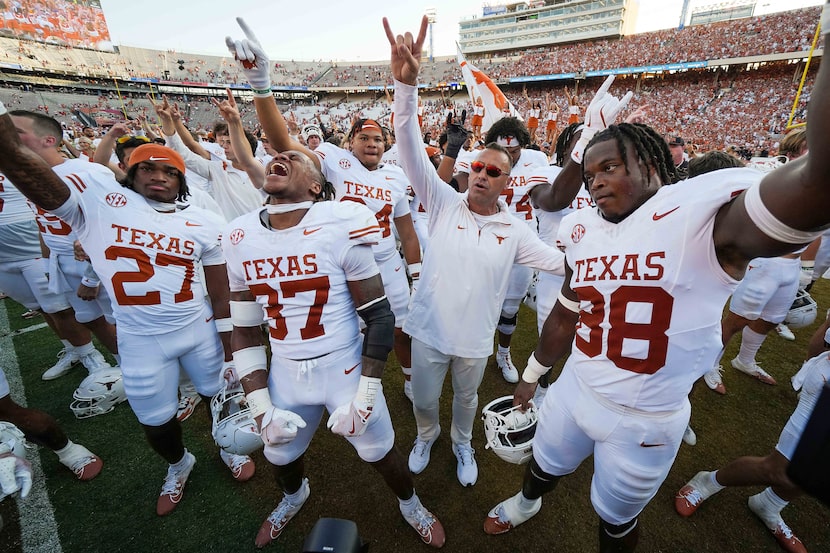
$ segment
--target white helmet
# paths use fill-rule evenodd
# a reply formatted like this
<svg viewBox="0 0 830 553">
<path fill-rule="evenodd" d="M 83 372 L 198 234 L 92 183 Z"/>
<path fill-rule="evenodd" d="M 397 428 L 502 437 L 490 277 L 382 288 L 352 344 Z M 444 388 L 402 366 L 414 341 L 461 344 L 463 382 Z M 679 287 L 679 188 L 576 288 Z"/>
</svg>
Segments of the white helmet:
<svg viewBox="0 0 830 553">
<path fill-rule="evenodd" d="M 93 372 L 84 379 L 73 393 L 74 400 L 70 406 L 76 417 L 81 419 L 108 413 L 114 409 L 116 405 L 123 402 L 127 399 L 123 383 L 121 370 L 117 366 Z"/>
<path fill-rule="evenodd" d="M 25 459 L 26 455 L 25 450 L 27 446 L 24 433 L 13 424 L 9 422 L 0 421 L 0 454 L 11 453 L 18 457 Z"/>
<path fill-rule="evenodd" d="M 533 405 L 523 413 L 518 406 L 513 406 L 513 396 L 508 395 L 496 399 L 487 404 L 482 411 L 482 418 L 484 422 L 485 434 L 487 442 L 484 448 L 493 450 L 499 457 L 508 462 L 516 464 L 525 464 L 532 456 L 532 444 L 537 422 L 537 408 Z"/>
<path fill-rule="evenodd" d="M 217 445 L 228 453 L 239 455 L 248 455 L 263 446 L 258 427 L 246 402 L 244 392 L 241 386 L 229 387 L 225 384 L 220 392 L 211 399 L 212 427 L 212 435 Z"/>
<path fill-rule="evenodd" d="M 808 326 L 814 322 L 817 316 L 817 304 L 806 290 L 799 290 L 796 295 L 795 299 L 785 319 L 784 323 L 794 329 L 802 328 Z"/>
</svg>

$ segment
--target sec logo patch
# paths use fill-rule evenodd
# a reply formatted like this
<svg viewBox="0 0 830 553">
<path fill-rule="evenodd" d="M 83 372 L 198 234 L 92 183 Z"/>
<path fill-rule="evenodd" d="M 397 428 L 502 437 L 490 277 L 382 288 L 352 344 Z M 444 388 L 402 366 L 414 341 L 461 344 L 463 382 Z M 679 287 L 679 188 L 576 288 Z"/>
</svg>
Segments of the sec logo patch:
<svg viewBox="0 0 830 553">
<path fill-rule="evenodd" d="M 242 229 L 234 229 L 229 236 L 231 243 L 235 245 L 242 241 L 244 237 L 245 233 Z"/>
<path fill-rule="evenodd" d="M 109 193 L 105 198 L 107 204 L 111 206 L 116 208 L 125 206 L 127 202 L 126 198 L 123 194 L 119 193 Z"/>
<path fill-rule="evenodd" d="M 572 228 L 571 238 L 574 243 L 579 243 L 585 234 L 585 228 L 582 224 L 577 224 Z"/>
<path fill-rule="evenodd" d="M 348 169 L 352 166 L 349 160 L 344 158 L 339 161 L 339 166 L 343 169 Z"/>
</svg>

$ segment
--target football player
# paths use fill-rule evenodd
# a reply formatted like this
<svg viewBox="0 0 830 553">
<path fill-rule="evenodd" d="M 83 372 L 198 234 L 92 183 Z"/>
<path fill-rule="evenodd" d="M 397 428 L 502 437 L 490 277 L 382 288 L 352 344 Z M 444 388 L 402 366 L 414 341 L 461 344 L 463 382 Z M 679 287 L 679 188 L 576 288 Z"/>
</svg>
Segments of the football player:
<svg viewBox="0 0 830 553">
<path fill-rule="evenodd" d="M 371 246 L 382 237 L 382 227 L 371 211 L 358 202 L 333 202 L 333 189 L 305 151 L 289 150 L 279 154 L 269 163 L 264 189 L 269 195 L 268 206 L 230 222 L 223 238 L 231 284 L 234 362 L 253 415 L 259 425 L 267 459 L 274 465 L 284 497 L 261 526 L 254 543 L 261 548 L 277 538 L 310 496 L 309 482 L 304 473 L 304 455 L 326 409 L 329 413 L 328 428 L 348 440 L 360 457 L 378 471 L 399 500 L 401 514 L 427 544 L 440 548 L 445 541 L 442 525 L 420 502 L 404 458 L 394 446 L 394 431 L 382 389 L 381 378 L 393 340 L 393 317 Z M 242 20 L 238 20 L 248 38 L 228 44 L 246 66 L 262 63 L 261 48 Z M 272 356 L 269 370 L 260 327 L 263 309 L 267 313 Z M 259 100 L 273 98 L 254 76 L 251 81 Z M 361 341 L 358 318 L 366 324 L 365 335 Z"/>
<path fill-rule="evenodd" d="M 216 215 L 192 206 L 178 211 L 175 200 L 187 197 L 188 191 L 184 177 L 184 161 L 174 150 L 155 144 L 143 144 L 131 153 L 125 186 L 121 186 L 112 176 L 95 173 L 66 175 L 64 183 L 37 154 L 21 143 L 14 123 L 3 106 L 0 111 L 0 139 L 3 143 L 0 165 L 23 193 L 37 205 L 66 221 L 76 232 L 113 302 L 114 313 L 118 326 L 118 341 L 125 392 L 152 448 L 170 464 L 157 504 L 158 515 L 170 514 L 180 502 L 186 481 L 195 463 L 195 457 L 185 449 L 177 414 L 179 366 L 183 367 L 202 396 L 209 397 L 220 391 L 224 360 L 231 360 L 227 274 L 219 242 L 222 221 Z M 250 458 L 220 451 L 220 456 L 237 480 L 248 480 L 255 470 Z M 206 289 L 211 299 L 208 304 L 194 265 L 201 260 L 204 267 Z"/>
</svg>

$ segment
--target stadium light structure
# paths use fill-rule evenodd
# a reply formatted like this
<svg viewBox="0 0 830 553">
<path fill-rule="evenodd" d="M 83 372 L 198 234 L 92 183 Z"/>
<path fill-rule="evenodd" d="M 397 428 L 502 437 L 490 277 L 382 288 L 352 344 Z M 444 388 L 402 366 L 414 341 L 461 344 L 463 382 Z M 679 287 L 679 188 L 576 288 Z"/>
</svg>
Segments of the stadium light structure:
<svg viewBox="0 0 830 553">
<path fill-rule="evenodd" d="M 427 16 L 429 27 L 429 61 L 432 62 L 434 61 L 433 41 L 433 26 L 437 19 L 437 11 L 435 7 L 425 8 L 425 15 Z"/>
</svg>

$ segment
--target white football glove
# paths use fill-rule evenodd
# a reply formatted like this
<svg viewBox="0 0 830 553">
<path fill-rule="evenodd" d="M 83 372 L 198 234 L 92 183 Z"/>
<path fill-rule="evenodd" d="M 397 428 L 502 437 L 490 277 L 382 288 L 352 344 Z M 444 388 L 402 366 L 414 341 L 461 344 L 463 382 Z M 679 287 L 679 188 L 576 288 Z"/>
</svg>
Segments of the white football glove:
<svg viewBox="0 0 830 553">
<path fill-rule="evenodd" d="M 572 150 L 571 157 L 576 163 L 582 163 L 585 148 L 596 133 L 602 131 L 615 122 L 618 115 L 627 106 L 634 93 L 629 90 L 620 100 L 607 92 L 615 79 L 615 75 L 610 75 L 599 89 L 586 110 L 584 126 L 580 138 Z"/>
<path fill-rule="evenodd" d="M 380 378 L 361 375 L 358 391 L 352 401 L 339 407 L 330 415 L 327 426 L 333 433 L 348 437 L 360 436 L 365 432 L 378 395 L 382 390 L 382 384 Z"/>
<path fill-rule="evenodd" d="M 0 500 L 20 490 L 20 498 L 24 498 L 29 494 L 32 484 L 32 471 L 29 462 L 10 453 L 0 454 Z"/>
<path fill-rule="evenodd" d="M 231 55 L 240 62 L 241 68 L 252 88 L 256 91 L 270 91 L 271 87 L 270 72 L 270 62 L 260 43 L 242 17 L 235 18 L 247 39 L 233 40 L 230 36 L 226 36 L 225 42 Z"/>
<path fill-rule="evenodd" d="M 272 406 L 264 414 L 260 427 L 260 435 L 263 442 L 267 445 L 279 445 L 287 443 L 293 440 L 296 436 L 299 428 L 306 428 L 306 423 L 300 416 L 293 412 L 277 408 Z"/>
</svg>

